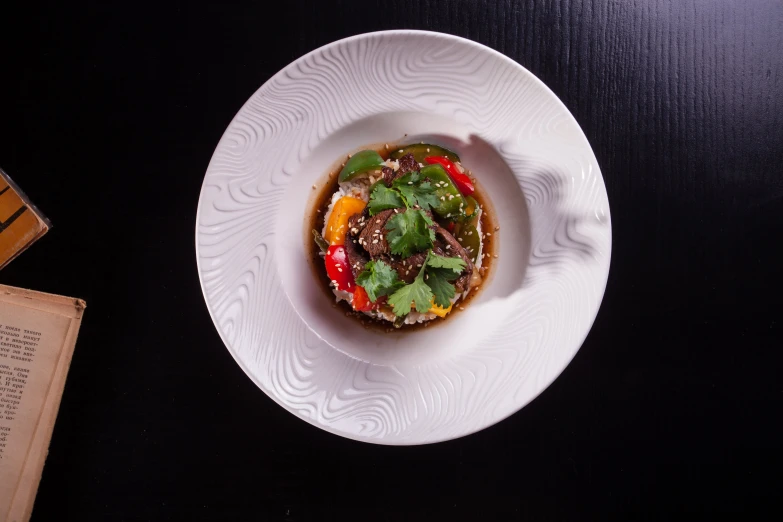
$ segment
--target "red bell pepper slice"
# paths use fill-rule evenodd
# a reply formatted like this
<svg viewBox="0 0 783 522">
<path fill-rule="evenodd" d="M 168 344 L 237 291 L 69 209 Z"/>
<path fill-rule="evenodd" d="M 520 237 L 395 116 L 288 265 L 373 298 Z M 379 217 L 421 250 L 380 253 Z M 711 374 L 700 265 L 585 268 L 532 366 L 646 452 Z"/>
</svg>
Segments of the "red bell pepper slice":
<svg viewBox="0 0 783 522">
<path fill-rule="evenodd" d="M 353 308 L 358 311 L 365 312 L 372 310 L 375 304 L 371 302 L 365 290 L 362 286 L 357 285 L 355 290 L 352 304 Z"/>
<path fill-rule="evenodd" d="M 331 245 L 328 250 L 324 258 L 326 270 L 330 280 L 336 283 L 337 289 L 349 292 L 354 292 L 356 288 L 355 281 L 346 256 L 344 245 Z"/>
<path fill-rule="evenodd" d="M 459 171 L 454 163 L 446 157 L 438 156 L 430 156 L 425 158 L 425 161 L 429 164 L 434 164 L 436 163 L 442 165 L 463 195 L 471 195 L 475 190 L 474 186 L 469 176 Z"/>
</svg>

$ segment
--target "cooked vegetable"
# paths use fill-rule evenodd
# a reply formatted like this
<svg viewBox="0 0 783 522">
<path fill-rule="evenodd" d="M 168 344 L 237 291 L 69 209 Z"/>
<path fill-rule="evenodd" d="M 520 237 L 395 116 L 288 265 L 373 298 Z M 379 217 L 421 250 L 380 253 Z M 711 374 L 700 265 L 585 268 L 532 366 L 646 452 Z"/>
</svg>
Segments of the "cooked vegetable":
<svg viewBox="0 0 783 522">
<path fill-rule="evenodd" d="M 473 183 L 469 176 L 459 171 L 456 165 L 447 157 L 433 155 L 425 158 L 425 161 L 429 164 L 438 164 L 442 165 L 463 195 L 471 195 L 475 190 Z"/>
<path fill-rule="evenodd" d="M 337 201 L 334 205 L 325 230 L 325 238 L 331 245 L 340 244 L 344 244 L 347 227 L 348 219 L 355 214 L 361 213 L 367 204 L 362 200 L 348 196 L 344 196 Z"/>
<path fill-rule="evenodd" d="M 455 152 L 440 146 L 429 144 L 413 144 L 394 151 L 389 155 L 393 159 L 398 159 L 411 152 L 418 163 L 424 163 L 425 158 L 429 156 L 442 156 L 454 161 L 460 161 L 459 157 Z"/>
<path fill-rule="evenodd" d="M 433 225 L 432 219 L 423 211 L 416 209 L 409 209 L 392 216 L 387 222 L 385 227 L 388 232 L 386 238 L 392 253 L 405 258 L 419 251 L 423 251 L 431 248 L 435 239 L 434 231 L 429 227 Z"/>
<path fill-rule="evenodd" d="M 479 252 L 481 243 L 481 239 L 475 226 L 471 224 L 462 224 L 460 227 L 455 237 L 467 252 L 472 262 L 476 262 Z"/>
<path fill-rule="evenodd" d="M 420 171 L 421 178 L 429 178 L 432 184 L 435 188 L 435 193 L 438 199 L 438 205 L 432 209 L 438 215 L 445 218 L 455 218 L 460 215 L 464 206 L 464 199 L 444 168 L 438 164 L 424 166 Z"/>
<path fill-rule="evenodd" d="M 349 181 L 364 173 L 377 170 L 381 170 L 385 163 L 383 159 L 376 151 L 370 150 L 363 150 L 351 156 L 341 171 L 338 178 L 338 182 L 344 182 Z"/>
<path fill-rule="evenodd" d="M 313 229 L 312 232 L 315 242 L 319 247 L 322 253 L 326 253 L 329 247 L 329 243 L 325 240 L 317 230 Z"/>
<path fill-rule="evenodd" d="M 331 245 L 328 250 L 324 259 L 326 270 L 331 281 L 335 284 L 337 289 L 349 292 L 354 292 L 355 288 L 354 278 L 347 259 L 344 245 Z"/>
<path fill-rule="evenodd" d="M 434 304 L 434 299 L 429 312 L 433 313 L 442 318 L 446 316 L 453 308 L 453 304 L 450 303 L 448 307 L 444 308 Z"/>
<path fill-rule="evenodd" d="M 356 283 L 366 291 L 370 301 L 375 302 L 381 297 L 392 293 L 405 284 L 401 281 L 399 281 L 397 272 L 386 263 L 380 260 L 368 262 L 365 266 L 365 270 L 360 273 L 357 279 Z"/>
<path fill-rule="evenodd" d="M 373 302 L 369 298 L 364 288 L 360 286 L 356 286 L 353 297 L 352 304 L 353 309 L 357 311 L 366 312 L 372 310 L 373 306 Z"/>
<path fill-rule="evenodd" d="M 469 196 L 465 196 L 465 203 L 463 209 L 463 213 L 461 219 L 464 224 L 471 224 L 475 226 L 477 222 L 478 215 L 479 215 L 477 211 L 479 207 L 477 201 L 473 197 Z"/>
</svg>

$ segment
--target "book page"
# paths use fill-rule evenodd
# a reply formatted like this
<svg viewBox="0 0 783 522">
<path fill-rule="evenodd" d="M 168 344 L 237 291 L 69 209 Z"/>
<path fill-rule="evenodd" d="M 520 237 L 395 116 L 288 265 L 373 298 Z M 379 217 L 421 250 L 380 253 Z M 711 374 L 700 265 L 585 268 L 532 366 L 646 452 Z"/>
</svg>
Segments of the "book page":
<svg viewBox="0 0 783 522">
<path fill-rule="evenodd" d="M 0 285 L 0 521 L 20 521 L 29 519 L 50 438 L 84 304 L 79 300 L 15 289 Z"/>
</svg>

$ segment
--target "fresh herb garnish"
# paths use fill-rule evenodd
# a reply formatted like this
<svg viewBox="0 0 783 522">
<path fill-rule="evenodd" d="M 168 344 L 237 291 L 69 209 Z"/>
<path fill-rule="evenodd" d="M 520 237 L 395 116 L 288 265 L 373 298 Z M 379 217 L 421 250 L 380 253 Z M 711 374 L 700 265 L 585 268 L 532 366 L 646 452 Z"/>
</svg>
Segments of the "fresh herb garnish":
<svg viewBox="0 0 783 522">
<path fill-rule="evenodd" d="M 406 206 L 405 202 L 400 193 L 396 190 L 387 187 L 380 182 L 372 191 L 368 205 L 370 215 L 374 215 L 384 210 L 397 208 L 401 208 Z"/>
<path fill-rule="evenodd" d="M 393 188 L 400 192 L 409 208 L 417 205 L 424 210 L 429 210 L 434 207 L 438 206 L 439 201 L 435 193 L 435 189 L 429 181 L 421 181 L 421 174 L 416 171 L 412 171 L 393 181 Z"/>
<path fill-rule="evenodd" d="M 423 211 L 419 209 L 407 209 L 406 211 L 394 215 L 387 222 L 385 227 L 388 231 L 386 238 L 392 253 L 405 258 L 419 251 L 423 251 L 432 247 L 435 237 L 434 231 L 430 228 L 433 224 L 432 219 Z"/>
<path fill-rule="evenodd" d="M 375 302 L 379 297 L 390 294 L 402 287 L 404 283 L 398 279 L 398 273 L 382 260 L 368 262 L 363 270 L 356 279 L 356 283 L 364 288 L 371 302 Z"/>
<path fill-rule="evenodd" d="M 412 305 L 421 313 L 427 312 L 433 302 L 444 309 L 451 305 L 451 300 L 456 293 L 455 287 L 449 282 L 459 277 L 467 264 L 459 257 L 451 258 L 440 256 L 429 251 L 420 271 L 413 283 L 404 286 L 395 291 L 389 298 L 388 303 L 393 306 L 395 315 L 402 316 L 409 314 Z"/>
<path fill-rule="evenodd" d="M 396 291 L 389 297 L 388 302 L 393 308 L 396 316 L 401 317 L 410 313 L 412 305 L 421 313 L 425 313 L 430 309 L 433 298 L 433 294 L 430 288 L 424 281 L 424 270 L 422 269 L 412 283 L 404 286 Z"/>
<path fill-rule="evenodd" d="M 439 202 L 435 192 L 435 189 L 429 181 L 423 181 L 419 172 L 411 171 L 402 176 L 394 181 L 391 188 L 386 187 L 383 183 L 379 183 L 373 188 L 368 206 L 371 216 L 385 210 L 395 208 L 412 208 L 417 206 L 426 211 L 438 206 Z"/>
</svg>

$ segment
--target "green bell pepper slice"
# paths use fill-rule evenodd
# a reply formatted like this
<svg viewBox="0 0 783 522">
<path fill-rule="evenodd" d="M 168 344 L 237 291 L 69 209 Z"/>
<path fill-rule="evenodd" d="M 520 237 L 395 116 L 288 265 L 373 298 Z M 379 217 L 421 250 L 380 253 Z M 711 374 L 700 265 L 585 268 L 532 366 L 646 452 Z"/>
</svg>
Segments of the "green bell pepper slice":
<svg viewBox="0 0 783 522">
<path fill-rule="evenodd" d="M 456 161 L 460 161 L 459 157 L 455 152 L 440 146 L 429 144 L 413 144 L 401 148 L 394 151 L 390 154 L 390 158 L 396 160 L 409 153 L 413 154 L 416 161 L 420 163 L 425 163 L 425 158 L 431 156 L 444 156 L 453 162 Z"/>
<path fill-rule="evenodd" d="M 438 215 L 445 218 L 452 218 L 456 219 L 462 212 L 465 202 L 464 196 L 460 192 L 449 176 L 446 170 L 439 164 L 425 165 L 420 170 L 421 178 L 429 178 L 434 188 L 440 204 L 432 210 Z"/>
<path fill-rule="evenodd" d="M 462 247 L 465 248 L 472 262 L 476 263 L 480 248 L 480 238 L 477 230 L 475 226 L 471 224 L 466 225 L 464 224 L 460 226 L 459 230 L 455 232 L 455 237 Z"/>
<path fill-rule="evenodd" d="M 382 157 L 376 151 L 370 150 L 363 150 L 351 156 L 341 171 L 338 178 L 338 182 L 344 182 L 352 180 L 361 174 L 371 171 L 377 170 L 381 170 L 385 163 Z"/>
</svg>

